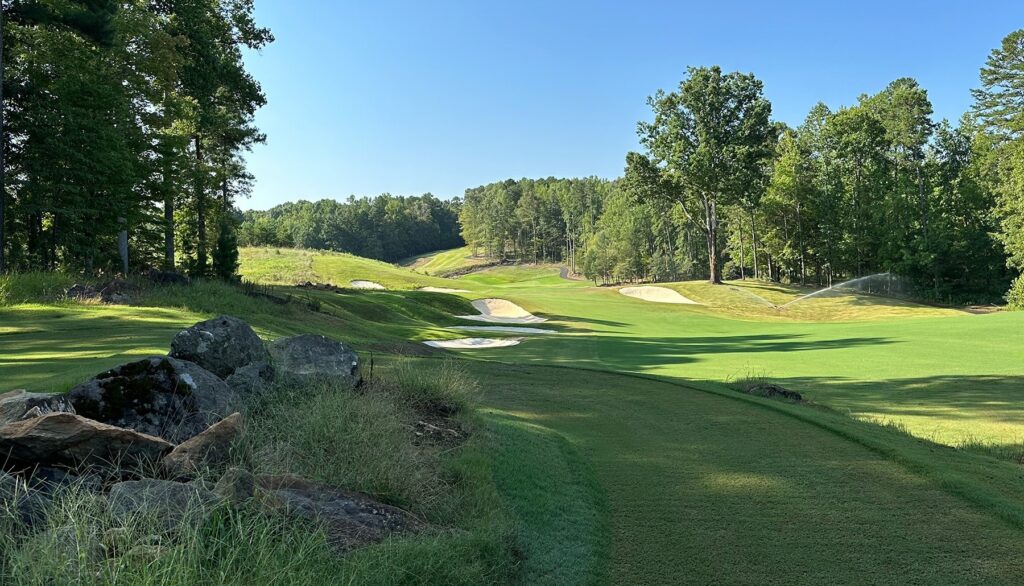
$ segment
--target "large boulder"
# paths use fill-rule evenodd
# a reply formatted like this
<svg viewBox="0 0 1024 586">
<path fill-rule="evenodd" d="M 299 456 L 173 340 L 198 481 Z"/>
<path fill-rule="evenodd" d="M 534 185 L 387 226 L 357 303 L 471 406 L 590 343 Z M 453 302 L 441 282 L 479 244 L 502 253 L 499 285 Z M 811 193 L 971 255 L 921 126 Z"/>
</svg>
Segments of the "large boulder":
<svg viewBox="0 0 1024 586">
<path fill-rule="evenodd" d="M 264 364 L 269 363 L 269 356 L 263 342 L 248 324 L 237 318 L 230 316 L 219 317 L 198 323 L 178 333 L 172 341 L 170 356 L 195 363 L 223 379 L 227 378 L 238 369 L 255 363 Z"/>
<path fill-rule="evenodd" d="M 11 514 L 16 514 L 20 522 L 27 527 L 39 526 L 45 521 L 47 508 L 51 505 L 47 495 L 39 491 L 31 490 L 23 479 L 0 470 L 0 508 Z"/>
<path fill-rule="evenodd" d="M 268 346 L 272 358 L 276 376 L 280 379 L 292 382 L 305 383 L 321 380 L 339 381 L 349 387 L 355 387 L 361 380 L 358 355 L 349 347 L 320 335 L 307 334 L 276 340 Z"/>
<path fill-rule="evenodd" d="M 132 464 L 147 461 L 154 461 L 172 448 L 171 444 L 160 438 L 94 421 L 72 413 L 57 412 L 0 426 L 0 459 L 31 464 L 62 463 L 66 464 L 89 463 L 119 463 Z"/>
<path fill-rule="evenodd" d="M 151 282 L 163 285 L 188 285 L 190 282 L 189 278 L 179 273 L 171 271 L 161 271 L 152 267 L 147 273 L 147 277 Z"/>
<path fill-rule="evenodd" d="M 229 387 L 242 397 L 261 394 L 270 389 L 273 379 L 274 371 L 270 364 L 265 362 L 259 362 L 244 366 L 235 370 L 231 375 L 224 379 Z"/>
<path fill-rule="evenodd" d="M 120 482 L 111 487 L 108 497 L 108 506 L 112 517 L 122 523 L 129 523 L 138 519 L 158 523 L 163 530 L 173 530 L 187 522 L 201 523 L 208 519 L 211 510 L 221 501 L 216 494 L 193 483 L 183 483 L 153 479 Z"/>
<path fill-rule="evenodd" d="M 74 408 L 66 395 L 53 393 L 31 393 L 24 390 L 16 390 L 0 395 L 0 425 L 55 412 L 62 412 L 75 413 Z"/>
<path fill-rule="evenodd" d="M 409 513 L 401 509 L 380 503 L 367 495 L 343 490 L 324 484 L 289 475 L 279 476 L 260 476 L 256 478 L 257 492 L 260 501 L 266 507 L 283 511 L 291 516 L 318 524 L 323 528 L 329 543 L 341 553 L 368 544 L 378 542 L 393 534 L 422 531 L 424 525 Z"/>
<path fill-rule="evenodd" d="M 94 378 L 71 389 L 68 395 L 77 412 L 82 415 L 109 424 L 164 438 L 174 443 L 180 443 L 198 434 L 223 417 L 238 410 L 240 406 L 240 398 L 225 382 L 210 372 L 191 362 L 160 356 L 126 364 L 100 374 Z"/>
<path fill-rule="evenodd" d="M 161 463 L 165 471 L 172 476 L 187 476 L 208 467 L 216 467 L 224 464 L 229 460 L 231 446 L 242 431 L 242 415 L 236 412 L 217 423 L 201 433 L 176 446 L 170 453 L 165 456 Z"/>
</svg>

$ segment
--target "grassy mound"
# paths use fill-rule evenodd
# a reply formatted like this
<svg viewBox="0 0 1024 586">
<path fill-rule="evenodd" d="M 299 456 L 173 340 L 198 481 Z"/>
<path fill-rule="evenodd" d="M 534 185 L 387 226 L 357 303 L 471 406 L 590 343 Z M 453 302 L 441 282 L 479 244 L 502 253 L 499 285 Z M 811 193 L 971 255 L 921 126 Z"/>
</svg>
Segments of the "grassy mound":
<svg viewBox="0 0 1024 586">
<path fill-rule="evenodd" d="M 458 248 L 425 254 L 407 259 L 398 264 L 402 266 L 428 275 L 443 276 L 453 273 L 463 272 L 469 269 L 491 263 L 490 259 L 478 256 L 474 256 L 472 247 L 467 246 Z"/>
</svg>

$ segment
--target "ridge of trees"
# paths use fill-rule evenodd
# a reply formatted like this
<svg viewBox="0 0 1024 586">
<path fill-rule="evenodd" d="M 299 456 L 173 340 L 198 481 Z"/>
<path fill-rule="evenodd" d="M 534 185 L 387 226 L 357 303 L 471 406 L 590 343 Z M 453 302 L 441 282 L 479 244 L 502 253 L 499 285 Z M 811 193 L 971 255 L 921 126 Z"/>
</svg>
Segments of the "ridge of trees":
<svg viewBox="0 0 1024 586">
<path fill-rule="evenodd" d="M 657 92 L 649 101 L 654 118 L 637 126 L 646 153 L 628 153 L 622 180 L 581 179 L 507 180 L 467 190 L 460 218 L 466 242 L 491 258 L 562 262 L 595 281 L 613 282 L 756 277 L 775 281 L 826 286 L 848 278 L 888 271 L 914 279 L 922 296 L 946 302 L 985 303 L 1007 297 L 1013 305 L 1024 306 L 1024 134 L 1024 34 L 1023 29 L 1008 36 L 983 67 L 973 109 L 955 123 L 935 121 L 926 90 L 911 78 L 896 79 L 881 91 L 834 111 L 819 102 L 796 129 L 769 121 L 770 107 L 753 75 L 721 72 L 717 67 L 691 68 L 676 93 Z"/>
<path fill-rule="evenodd" d="M 254 112 L 266 103 L 261 87 L 243 67 L 242 49 L 261 49 L 274 38 L 252 20 L 253 0 L 3 0 L 2 8 L 3 134 L 0 163 L 0 270 L 122 270 L 126 266 L 183 269 L 194 275 L 232 276 L 237 265 L 233 231 L 237 228 L 232 206 L 237 199 L 248 195 L 251 180 L 241 154 L 265 138 L 253 124 Z M 130 258 L 120 258 L 119 237 L 127 240 Z"/>
<path fill-rule="evenodd" d="M 386 193 L 376 197 L 349 198 L 344 202 L 327 199 L 314 202 L 302 201 L 285 203 L 265 211 L 248 211 L 243 213 L 239 234 L 239 243 L 246 246 L 275 246 L 330 250 L 391 262 L 429 252 L 463 246 L 458 217 L 461 201 L 457 199 L 443 201 L 428 193 L 422 196 L 394 196 Z"/>
</svg>

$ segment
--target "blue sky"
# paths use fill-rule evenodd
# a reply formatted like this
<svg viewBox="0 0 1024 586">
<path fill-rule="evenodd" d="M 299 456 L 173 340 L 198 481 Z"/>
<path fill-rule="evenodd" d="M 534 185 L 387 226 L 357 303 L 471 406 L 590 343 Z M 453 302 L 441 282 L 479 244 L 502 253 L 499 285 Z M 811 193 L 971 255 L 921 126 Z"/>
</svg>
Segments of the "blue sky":
<svg viewBox="0 0 1024 586">
<path fill-rule="evenodd" d="M 877 92 L 895 77 L 914 76 L 928 91 L 938 118 L 956 119 L 969 107 L 981 64 L 1007 33 L 1024 25 L 1024 2 L 996 1 L 725 2 L 412 1 L 256 0 L 257 21 L 273 30 L 278 40 L 260 53 L 247 55 L 247 64 L 266 92 L 269 102 L 256 119 L 270 139 L 249 155 L 250 169 L 258 179 L 252 199 L 239 203 L 244 208 L 264 209 L 289 200 L 360 195 L 433 193 L 441 197 L 461 195 L 465 188 L 511 177 L 620 176 L 626 151 L 637 149 L 636 122 L 649 116 L 645 98 L 659 88 L 675 88 L 689 65 L 720 65 L 727 71 L 752 72 L 763 81 L 776 118 L 795 126 L 818 100 L 835 107 L 853 103 L 860 94 Z"/>
</svg>

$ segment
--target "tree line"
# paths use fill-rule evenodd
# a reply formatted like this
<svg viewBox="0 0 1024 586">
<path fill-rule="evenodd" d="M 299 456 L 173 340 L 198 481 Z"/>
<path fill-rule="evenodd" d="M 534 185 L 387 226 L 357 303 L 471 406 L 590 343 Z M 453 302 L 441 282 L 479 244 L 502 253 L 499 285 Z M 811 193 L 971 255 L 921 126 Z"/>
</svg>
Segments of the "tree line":
<svg viewBox="0 0 1024 586">
<path fill-rule="evenodd" d="M 359 256 L 392 262 L 428 252 L 463 246 L 458 217 L 461 201 L 457 199 L 443 201 L 430 194 L 408 197 L 385 194 L 372 198 L 349 198 L 344 202 L 326 199 L 315 202 L 303 201 L 286 203 L 265 211 L 248 211 L 243 214 L 238 241 L 244 246 L 274 246 L 318 249 L 352 253 Z"/>
<path fill-rule="evenodd" d="M 719 284 L 723 278 L 751 278 L 826 286 L 848 278 L 889 271 L 914 279 L 922 296 L 953 302 L 989 302 L 1007 295 L 1012 304 L 1024 304 L 1024 100 L 1024 29 L 1008 36 L 982 69 L 974 107 L 955 123 L 934 120 L 927 91 L 911 78 L 899 78 L 874 95 L 863 94 L 856 103 L 833 110 L 819 102 L 796 129 L 774 121 L 760 81 L 750 74 L 724 73 L 717 67 L 690 68 L 676 91 L 660 91 L 649 99 L 653 117 L 637 125 L 643 152 L 628 153 L 624 177 L 613 182 L 594 179 L 509 180 L 467 190 L 460 217 L 466 242 L 488 256 L 526 261 L 563 261 L 594 281 L 615 282 L 703 278 Z"/>
<path fill-rule="evenodd" d="M 0 183 L 0 270 L 124 271 L 128 268 L 159 267 L 184 270 L 194 275 L 233 275 L 237 266 L 235 200 L 248 195 L 252 181 L 241 155 L 266 137 L 253 124 L 254 113 L 266 102 L 261 87 L 244 68 L 242 49 L 260 49 L 273 40 L 271 32 L 253 21 L 253 0 L 3 0 L 0 31 L 2 85 Z"/>
</svg>

